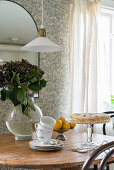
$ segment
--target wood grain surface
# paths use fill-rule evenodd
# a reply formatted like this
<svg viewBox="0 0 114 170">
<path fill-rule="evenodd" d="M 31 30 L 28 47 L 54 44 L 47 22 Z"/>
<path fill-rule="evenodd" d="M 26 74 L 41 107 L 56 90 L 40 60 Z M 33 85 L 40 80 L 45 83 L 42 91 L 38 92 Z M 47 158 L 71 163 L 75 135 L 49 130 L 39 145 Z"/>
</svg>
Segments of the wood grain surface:
<svg viewBox="0 0 114 170">
<path fill-rule="evenodd" d="M 90 152 L 86 153 L 82 153 L 74 152 L 73 153 L 72 148 L 75 148 L 77 144 L 84 142 L 86 142 L 87 134 L 85 133 L 78 133 L 74 128 L 73 130 L 66 132 L 65 135 L 67 136 L 67 140 L 65 142 L 64 149 L 60 151 L 47 152 L 43 152 L 31 149 L 29 146 L 28 141 L 15 141 L 14 137 L 12 134 L 0 135 L 0 164 L 1 166 L 10 167 L 26 168 L 35 169 L 42 168 L 45 170 L 53 170 L 60 168 L 64 170 L 70 170 L 70 167 L 72 170 L 76 170 L 80 169 L 80 165 L 82 165 Z M 93 134 L 93 141 L 98 143 L 101 144 L 104 140 L 109 141 L 113 141 L 114 137 L 101 135 L 99 134 Z M 97 158 L 94 162 L 94 164 L 96 164 L 100 162 L 100 161 L 103 156 L 103 154 Z M 54 133 L 53 138 L 55 138 L 57 134 L 58 133 Z M 111 159 L 114 160 L 114 157 Z"/>
</svg>

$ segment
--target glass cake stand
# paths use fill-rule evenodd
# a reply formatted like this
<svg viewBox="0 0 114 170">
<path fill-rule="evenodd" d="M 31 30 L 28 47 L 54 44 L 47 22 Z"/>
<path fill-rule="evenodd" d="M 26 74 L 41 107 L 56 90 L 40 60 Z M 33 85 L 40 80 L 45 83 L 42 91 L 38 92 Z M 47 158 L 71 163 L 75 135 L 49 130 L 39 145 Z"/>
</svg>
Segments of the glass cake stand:
<svg viewBox="0 0 114 170">
<path fill-rule="evenodd" d="M 83 122 L 76 122 L 76 124 L 87 124 L 87 141 L 84 143 L 80 143 L 82 144 L 77 145 L 77 149 L 82 152 L 85 152 L 96 149 L 99 145 L 93 142 L 92 140 L 92 136 L 93 130 L 92 125 L 97 124 L 102 124 L 110 122 L 108 121 L 104 121 L 100 122 L 93 122 L 89 123 L 85 122 L 81 123 Z"/>
<path fill-rule="evenodd" d="M 94 149 L 98 147 L 98 145 L 92 141 L 92 124 L 87 124 L 87 141 L 85 143 L 81 143 L 81 144 L 77 146 L 78 150 L 83 151 L 81 150 L 85 151 L 89 151 Z M 85 123 L 84 122 L 84 124 L 85 124 Z"/>
</svg>

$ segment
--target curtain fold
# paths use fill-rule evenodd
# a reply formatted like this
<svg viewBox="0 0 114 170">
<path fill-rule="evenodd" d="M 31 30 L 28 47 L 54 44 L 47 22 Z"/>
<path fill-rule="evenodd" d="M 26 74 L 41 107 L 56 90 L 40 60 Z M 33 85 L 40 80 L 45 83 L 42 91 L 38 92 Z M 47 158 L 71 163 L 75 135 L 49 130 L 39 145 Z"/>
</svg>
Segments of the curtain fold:
<svg viewBox="0 0 114 170">
<path fill-rule="evenodd" d="M 91 112 L 103 112 L 104 110 L 104 104 L 105 102 L 110 103 L 109 72 L 109 68 L 106 61 L 107 61 L 103 47 L 102 25 L 101 21 L 101 17 L 100 0 L 72 0 L 71 3 L 71 11 L 70 16 L 71 14 L 70 33 L 70 57 L 71 89 L 71 94 L 70 113 L 80 112 L 78 113 L 86 112 L 84 113 Z"/>
</svg>

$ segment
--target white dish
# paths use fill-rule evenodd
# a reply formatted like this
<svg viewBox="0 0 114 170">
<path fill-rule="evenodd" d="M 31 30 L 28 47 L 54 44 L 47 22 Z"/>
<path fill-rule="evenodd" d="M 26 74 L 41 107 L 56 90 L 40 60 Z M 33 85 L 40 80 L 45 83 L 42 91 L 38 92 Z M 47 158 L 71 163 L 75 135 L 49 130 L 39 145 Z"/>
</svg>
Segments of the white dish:
<svg viewBox="0 0 114 170">
<path fill-rule="evenodd" d="M 44 144 L 37 140 L 33 140 L 29 142 L 29 146 L 31 147 L 40 148 L 50 148 L 63 147 L 64 146 L 64 142 L 56 139 L 50 139 L 50 141 L 46 144 Z"/>
<path fill-rule="evenodd" d="M 52 148 L 42 148 L 30 146 L 30 148 L 41 151 L 49 151 L 47 152 L 52 151 L 58 151 L 64 148 L 62 147 L 64 146 Z"/>
</svg>

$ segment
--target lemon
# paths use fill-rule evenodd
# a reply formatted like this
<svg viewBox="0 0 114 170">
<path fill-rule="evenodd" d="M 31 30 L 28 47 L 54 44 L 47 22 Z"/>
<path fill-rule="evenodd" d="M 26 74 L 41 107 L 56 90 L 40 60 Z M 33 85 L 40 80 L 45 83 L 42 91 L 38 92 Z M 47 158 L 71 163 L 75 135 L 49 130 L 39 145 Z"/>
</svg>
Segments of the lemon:
<svg viewBox="0 0 114 170">
<path fill-rule="evenodd" d="M 77 125 L 74 123 L 68 123 L 70 124 L 70 128 L 72 129 Z"/>
<path fill-rule="evenodd" d="M 62 121 L 60 120 L 56 120 L 56 123 L 54 127 L 54 130 L 58 130 L 62 128 Z"/>
<path fill-rule="evenodd" d="M 66 122 L 65 117 L 60 117 L 59 121 L 60 119 L 63 123 Z"/>
<path fill-rule="evenodd" d="M 70 129 L 70 124 L 68 122 L 64 122 L 62 128 L 63 129 Z"/>
</svg>

